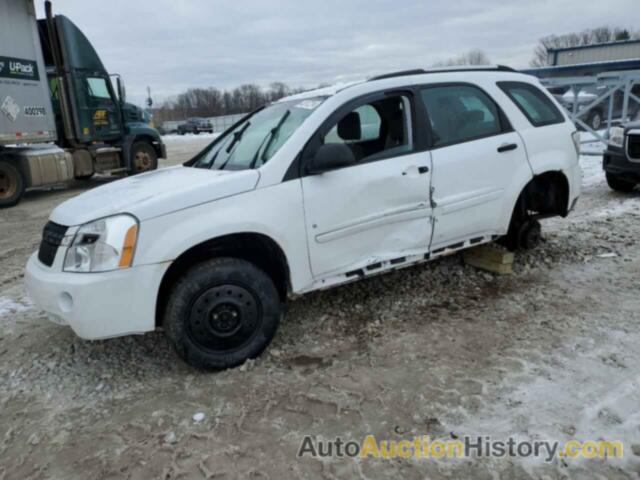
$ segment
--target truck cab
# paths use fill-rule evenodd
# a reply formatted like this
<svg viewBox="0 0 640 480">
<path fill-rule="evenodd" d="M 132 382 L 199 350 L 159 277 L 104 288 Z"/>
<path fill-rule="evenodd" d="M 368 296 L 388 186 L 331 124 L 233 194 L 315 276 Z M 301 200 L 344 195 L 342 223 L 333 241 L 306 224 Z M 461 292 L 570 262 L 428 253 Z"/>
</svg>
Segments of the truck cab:
<svg viewBox="0 0 640 480">
<path fill-rule="evenodd" d="M 45 2 L 46 18 L 37 21 L 32 0 L 7 0 L 0 5 L 0 208 L 17 204 L 27 188 L 63 183 L 73 179 L 88 179 L 96 173 L 110 174 L 123 173 L 131 175 L 156 169 L 159 159 L 167 156 L 159 133 L 149 125 L 144 112 L 137 106 L 127 103 L 124 83 L 119 75 L 109 73 L 84 33 L 66 16 L 52 14 L 51 2 Z"/>
<path fill-rule="evenodd" d="M 46 20 L 38 20 L 38 32 L 56 119 L 56 126 L 61 146 L 73 149 L 74 169 L 76 178 L 86 178 L 97 172 L 106 173 L 121 171 L 133 174 L 157 168 L 157 158 L 167 156 L 158 132 L 146 123 L 142 110 L 134 105 L 127 103 L 124 83 L 119 75 L 108 73 L 97 53 L 82 31 L 69 19 L 62 15 L 52 16 L 48 7 Z"/>
</svg>

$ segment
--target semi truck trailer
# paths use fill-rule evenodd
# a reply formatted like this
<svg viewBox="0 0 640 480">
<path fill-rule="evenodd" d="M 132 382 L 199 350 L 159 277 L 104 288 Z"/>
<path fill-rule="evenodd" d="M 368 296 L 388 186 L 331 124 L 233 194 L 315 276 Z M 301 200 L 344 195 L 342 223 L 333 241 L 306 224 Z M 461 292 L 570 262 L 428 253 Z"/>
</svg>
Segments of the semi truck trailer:
<svg viewBox="0 0 640 480">
<path fill-rule="evenodd" d="M 17 205 L 26 189 L 68 182 L 73 179 L 88 179 L 96 173 L 119 173 L 132 175 L 157 168 L 158 158 L 166 158 L 166 151 L 158 132 L 149 126 L 141 109 L 127 102 L 124 83 L 118 74 L 109 74 L 97 53 L 83 32 L 68 18 L 62 15 L 53 16 L 51 2 L 45 2 L 46 19 L 37 20 L 33 0 L 1 0 L 0 5 L 0 208 Z"/>
</svg>

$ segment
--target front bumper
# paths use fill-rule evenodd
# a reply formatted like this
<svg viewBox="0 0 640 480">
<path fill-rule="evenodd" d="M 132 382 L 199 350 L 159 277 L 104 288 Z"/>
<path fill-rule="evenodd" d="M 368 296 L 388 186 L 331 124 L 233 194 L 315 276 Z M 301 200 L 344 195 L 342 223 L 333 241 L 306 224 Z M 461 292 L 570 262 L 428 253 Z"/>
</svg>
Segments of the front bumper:
<svg viewBox="0 0 640 480">
<path fill-rule="evenodd" d="M 640 162 L 631 162 L 623 149 L 609 146 L 603 155 L 603 168 L 606 172 L 620 177 L 638 182 L 640 182 Z"/>
<path fill-rule="evenodd" d="M 37 254 L 33 254 L 27 264 L 25 278 L 27 293 L 36 305 L 50 315 L 52 321 L 58 324 L 67 325 L 81 338 L 92 340 L 149 332 L 155 329 L 156 301 L 161 280 L 170 263 L 139 266 L 105 273 L 78 273 L 62 272 L 60 266 L 61 262 L 59 257 L 50 269 L 38 260 Z"/>
</svg>

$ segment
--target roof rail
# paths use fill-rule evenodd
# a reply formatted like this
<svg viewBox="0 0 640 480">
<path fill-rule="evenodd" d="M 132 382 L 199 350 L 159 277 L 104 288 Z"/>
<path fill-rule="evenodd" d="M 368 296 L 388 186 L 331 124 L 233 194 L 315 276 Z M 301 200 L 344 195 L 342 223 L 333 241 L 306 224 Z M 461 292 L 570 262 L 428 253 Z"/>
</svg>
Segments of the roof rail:
<svg viewBox="0 0 640 480">
<path fill-rule="evenodd" d="M 517 72 L 515 69 L 504 65 L 498 65 L 494 66 L 451 67 L 428 69 L 430 70 L 420 69 L 416 69 L 393 72 L 386 74 L 375 76 L 369 79 L 368 81 L 374 81 L 391 78 L 405 76 L 426 74 L 439 73 L 461 72 L 478 71 L 494 71 Z"/>
</svg>

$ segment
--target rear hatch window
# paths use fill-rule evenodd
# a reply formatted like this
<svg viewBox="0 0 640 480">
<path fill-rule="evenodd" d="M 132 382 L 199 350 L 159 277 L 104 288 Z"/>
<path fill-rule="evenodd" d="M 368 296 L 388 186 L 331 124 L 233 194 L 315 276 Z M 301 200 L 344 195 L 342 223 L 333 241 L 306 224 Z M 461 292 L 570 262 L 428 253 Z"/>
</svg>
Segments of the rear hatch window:
<svg viewBox="0 0 640 480">
<path fill-rule="evenodd" d="M 498 82 L 497 84 L 516 105 L 527 118 L 533 126 L 538 127 L 559 123 L 563 123 L 565 119 L 563 115 L 553 102 L 549 99 L 547 95 L 538 88 L 533 85 L 522 82 Z"/>
</svg>

